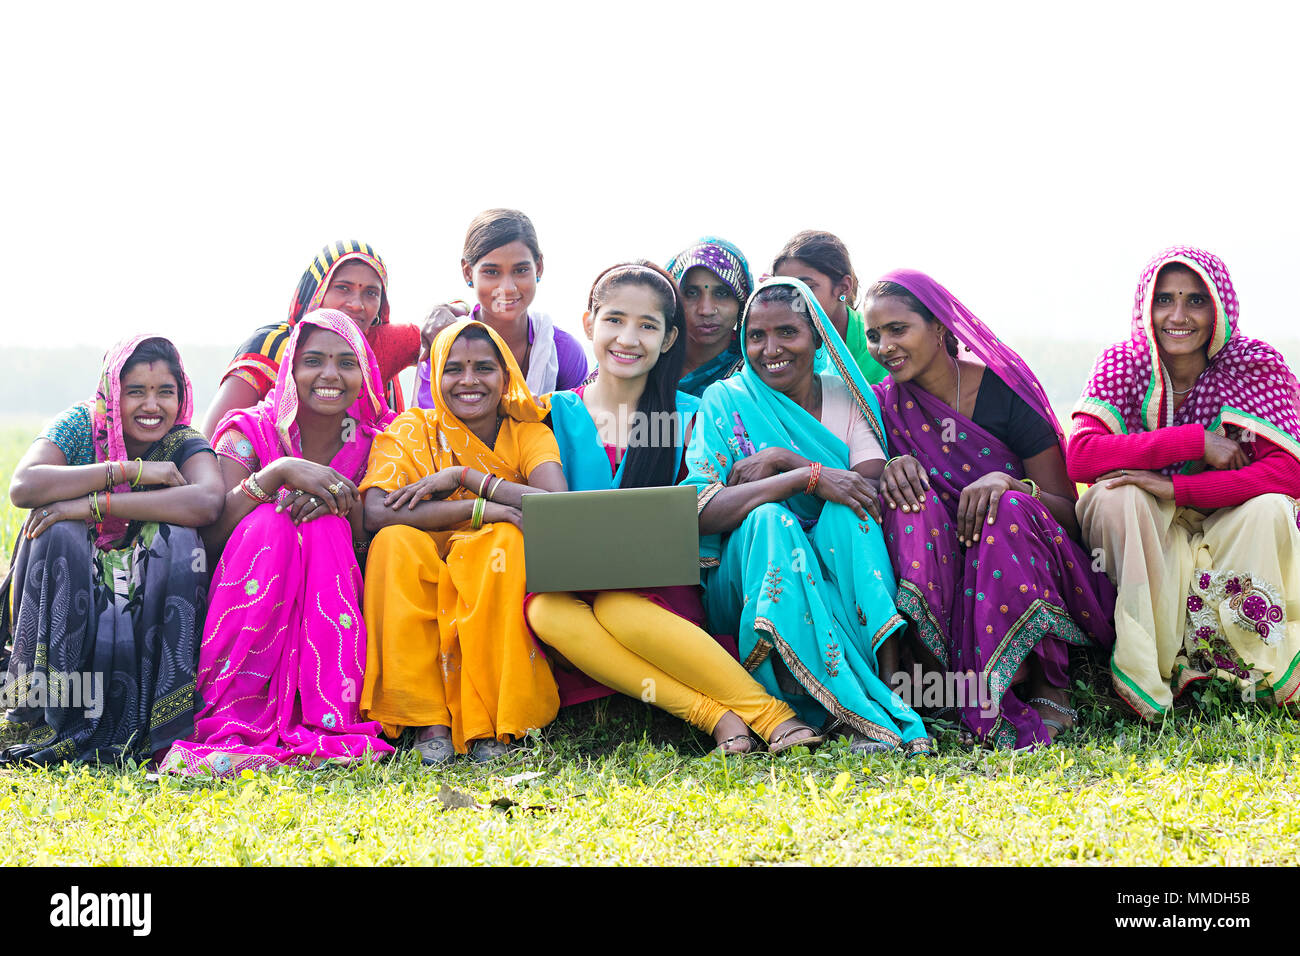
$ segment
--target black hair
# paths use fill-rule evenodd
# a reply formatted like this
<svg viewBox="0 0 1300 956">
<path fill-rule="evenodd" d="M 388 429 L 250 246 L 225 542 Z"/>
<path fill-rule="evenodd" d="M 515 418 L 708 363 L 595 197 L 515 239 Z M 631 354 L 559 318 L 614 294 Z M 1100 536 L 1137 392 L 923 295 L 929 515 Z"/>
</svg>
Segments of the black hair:
<svg viewBox="0 0 1300 956">
<path fill-rule="evenodd" d="M 661 309 L 666 320 L 665 335 L 676 329 L 676 338 L 667 352 L 661 354 L 649 373 L 636 412 L 647 424 L 649 441 L 629 446 L 620 487 L 658 487 L 676 484 L 676 450 L 683 438 L 683 422 L 678 421 L 676 395 L 686 351 L 685 312 L 678 286 L 667 272 L 657 265 L 644 259 L 616 265 L 604 270 L 593 283 L 588 300 L 588 311 L 594 314 L 617 286 L 638 285 L 651 289 L 658 295 Z M 655 423 L 666 420 L 671 423 L 668 443 L 658 441 Z"/>
<path fill-rule="evenodd" d="M 464 261 L 471 268 L 492 250 L 516 241 L 523 242 L 529 249 L 535 261 L 541 258 L 541 254 L 536 231 L 530 219 L 523 212 L 513 209 L 498 208 L 487 210 L 476 216 L 469 226 L 465 237 L 462 254 Z"/>
<path fill-rule="evenodd" d="M 838 283 L 845 275 L 850 278 L 850 287 L 847 297 L 848 306 L 853 306 L 858 297 L 859 283 L 852 266 L 847 247 L 836 235 L 825 231 L 803 230 L 789 240 L 773 260 L 772 271 L 776 273 L 781 262 L 788 259 L 800 259 L 830 278 L 833 283 Z"/>
<path fill-rule="evenodd" d="M 752 299 L 745 311 L 746 317 L 754 304 L 782 303 L 787 305 L 791 312 L 801 317 L 808 325 L 812 334 L 815 348 L 822 348 L 822 339 L 813 320 L 812 307 L 802 293 L 793 286 L 781 284 L 767 287 L 759 291 Z"/>
<path fill-rule="evenodd" d="M 178 351 L 168 339 L 157 337 L 147 339 L 141 342 L 122 366 L 119 381 L 124 380 L 130 370 L 141 364 L 157 362 L 165 363 L 175 380 L 179 402 L 183 407 L 185 399 L 185 378 Z"/>
<path fill-rule="evenodd" d="M 864 311 L 871 299 L 884 298 L 896 298 L 901 300 L 908 310 L 918 314 L 929 324 L 937 324 L 940 320 L 909 290 L 900 284 L 889 281 L 878 281 L 869 288 L 863 301 Z M 958 342 L 953 332 L 945 327 L 944 345 L 950 356 L 956 358 L 958 354 Z"/>
</svg>

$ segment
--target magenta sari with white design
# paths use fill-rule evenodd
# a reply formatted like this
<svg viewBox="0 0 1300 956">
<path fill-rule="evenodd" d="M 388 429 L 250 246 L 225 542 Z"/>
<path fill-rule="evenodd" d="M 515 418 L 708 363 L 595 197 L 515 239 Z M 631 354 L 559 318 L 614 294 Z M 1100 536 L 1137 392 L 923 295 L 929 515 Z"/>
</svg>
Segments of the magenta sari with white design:
<svg viewBox="0 0 1300 956">
<path fill-rule="evenodd" d="M 380 738 L 381 724 L 360 719 L 359 702 L 366 651 L 366 630 L 361 611 L 362 576 L 352 549 L 351 527 L 344 516 L 325 516 L 298 526 L 272 502 L 258 506 L 236 526 L 214 575 L 208 617 L 201 646 L 197 688 L 204 702 L 195 719 L 195 732 L 187 741 L 175 743 L 162 763 L 168 771 L 233 776 L 245 769 L 282 764 L 380 758 L 394 749 Z M 358 483 L 364 474 L 372 438 L 393 417 L 383 400 L 377 362 L 355 325 L 339 312 L 317 311 L 299 321 L 282 361 L 276 386 L 256 408 L 231 412 L 220 424 L 215 440 L 232 427 L 246 437 L 258 462 L 264 465 L 284 455 L 301 455 L 296 426 L 297 390 L 292 375 L 294 350 L 301 335 L 316 326 L 342 335 L 368 366 L 364 389 L 348 413 L 357 431 L 329 464 Z"/>
</svg>

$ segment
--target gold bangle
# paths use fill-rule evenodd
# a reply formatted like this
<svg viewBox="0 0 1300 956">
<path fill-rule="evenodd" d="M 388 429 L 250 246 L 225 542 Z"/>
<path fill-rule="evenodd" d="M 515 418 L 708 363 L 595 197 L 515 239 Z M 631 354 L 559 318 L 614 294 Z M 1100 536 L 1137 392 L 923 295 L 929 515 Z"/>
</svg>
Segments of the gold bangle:
<svg viewBox="0 0 1300 956">
<path fill-rule="evenodd" d="M 480 484 L 478 491 L 478 498 L 484 498 L 484 488 L 491 480 L 493 476 L 490 473 L 486 473 Z"/>
<path fill-rule="evenodd" d="M 486 500 L 479 496 L 475 501 L 472 512 L 471 527 L 474 531 L 481 528 L 483 523 L 483 518 L 486 504 Z"/>
<path fill-rule="evenodd" d="M 499 486 L 505 479 L 501 477 L 496 477 L 493 483 L 488 487 L 487 498 L 492 501 L 495 501 L 495 493 L 499 488 Z"/>
</svg>

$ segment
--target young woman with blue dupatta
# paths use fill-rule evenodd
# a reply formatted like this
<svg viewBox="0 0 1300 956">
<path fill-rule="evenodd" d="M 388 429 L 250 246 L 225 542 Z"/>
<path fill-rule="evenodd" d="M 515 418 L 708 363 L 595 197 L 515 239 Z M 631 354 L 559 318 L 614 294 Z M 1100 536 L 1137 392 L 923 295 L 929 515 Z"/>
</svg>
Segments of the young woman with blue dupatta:
<svg viewBox="0 0 1300 956">
<path fill-rule="evenodd" d="M 742 662 L 764 688 L 786 700 L 803 720 L 847 733 L 855 754 L 900 748 L 911 755 L 933 749 L 921 720 L 878 676 L 877 656 L 882 645 L 905 625 L 894 604 L 895 581 L 880 526 L 880 513 L 872 482 L 883 470 L 885 443 L 876 399 L 810 289 L 796 278 L 774 278 L 762 283 L 748 301 L 741 323 L 745 368 L 705 391 L 687 455 L 688 482 L 698 489 L 706 608 L 714 628 L 738 633 Z"/>
<path fill-rule="evenodd" d="M 665 269 L 679 285 L 686 316 L 685 333 L 686 344 L 682 375 L 677 387 L 679 391 L 699 397 L 709 385 L 737 371 L 743 363 L 737 329 L 742 304 L 747 300 L 753 287 L 753 278 L 746 259 L 736 246 L 718 237 L 703 237 L 671 258 Z"/>
<path fill-rule="evenodd" d="M 645 589 L 528 595 L 527 616 L 535 634 L 585 674 L 616 690 L 638 698 L 652 687 L 654 704 L 712 735 L 724 753 L 749 753 L 763 746 L 750 727 L 777 753 L 817 737 L 817 732 L 796 718 L 791 708 L 767 693 L 702 626 L 705 616 L 696 585 Z M 685 437 L 699 400 L 675 389 L 684 355 L 686 321 L 681 297 L 667 273 L 648 263 L 626 263 L 605 270 L 593 285 L 583 323 L 599 364 L 599 375 L 589 385 L 551 396 L 551 419 L 568 488 L 581 491 L 674 485 L 681 469 Z M 656 423 L 669 421 L 672 440 L 663 441 L 664 430 Z"/>
</svg>

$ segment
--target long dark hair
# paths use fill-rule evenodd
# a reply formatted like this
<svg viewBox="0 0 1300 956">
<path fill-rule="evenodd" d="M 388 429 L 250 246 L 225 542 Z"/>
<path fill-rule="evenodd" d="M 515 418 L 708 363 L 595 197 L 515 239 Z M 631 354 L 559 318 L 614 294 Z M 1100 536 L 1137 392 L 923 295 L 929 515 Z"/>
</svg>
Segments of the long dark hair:
<svg viewBox="0 0 1300 956">
<path fill-rule="evenodd" d="M 650 441 L 628 446 L 621 484 L 624 488 L 668 486 L 676 483 L 676 450 L 683 438 L 682 425 L 676 414 L 676 395 L 686 351 L 685 312 L 677 285 L 666 271 L 645 259 L 616 265 L 604 270 L 594 282 L 588 298 L 588 310 L 593 316 L 617 286 L 640 285 L 653 291 L 658 297 L 666 322 L 665 335 L 675 328 L 677 335 L 668 351 L 661 354 L 649 373 L 636 412 L 647 424 Z M 666 445 L 656 441 L 655 423 L 665 420 L 670 423 L 670 440 Z"/>
</svg>

